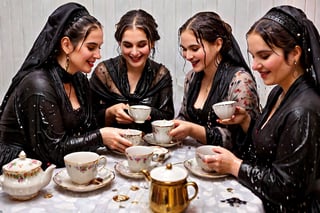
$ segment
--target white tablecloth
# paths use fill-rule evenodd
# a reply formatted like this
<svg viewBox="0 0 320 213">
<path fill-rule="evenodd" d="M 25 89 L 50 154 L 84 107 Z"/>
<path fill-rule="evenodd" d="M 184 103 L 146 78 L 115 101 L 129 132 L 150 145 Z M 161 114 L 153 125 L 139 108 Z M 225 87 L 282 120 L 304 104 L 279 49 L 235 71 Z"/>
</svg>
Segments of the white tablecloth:
<svg viewBox="0 0 320 213">
<path fill-rule="evenodd" d="M 100 189 L 89 192 L 74 192 L 63 189 L 51 181 L 49 185 L 42 189 L 37 197 L 27 201 L 17 201 L 12 199 L 4 192 L 0 189 L 0 213 L 27 212 L 33 213 L 40 212 L 50 212 L 54 213 L 73 212 L 81 213 L 96 212 L 121 212 L 125 213 L 130 212 L 151 212 L 148 201 L 149 197 L 148 182 L 144 179 L 132 179 L 123 176 L 115 171 L 114 167 L 117 162 L 125 160 L 125 156 L 107 152 L 108 163 L 107 167 L 115 172 L 115 179 L 106 186 Z M 187 180 L 196 182 L 199 188 L 199 192 L 196 198 L 192 200 L 185 213 L 234 212 L 245 213 L 252 212 L 257 213 L 264 212 L 261 200 L 245 187 L 238 183 L 236 179 L 230 176 L 218 179 L 201 178 L 190 173 Z M 195 147 L 199 144 L 191 140 L 187 140 L 182 143 L 184 144 L 169 148 L 170 156 L 164 163 L 181 163 L 175 166 L 183 166 L 183 162 L 194 157 Z M 231 205 L 226 202 L 221 202 L 234 197 L 246 202 L 246 204 Z M 113 200 L 112 198 L 119 194 L 129 195 L 130 199 L 120 203 Z M 135 191 L 131 190 L 132 186 L 138 186 L 139 190 Z M 193 190 L 191 187 L 189 196 L 193 195 Z M 53 175 L 62 170 L 57 168 Z M 49 193 L 53 197 L 47 198 Z"/>
</svg>

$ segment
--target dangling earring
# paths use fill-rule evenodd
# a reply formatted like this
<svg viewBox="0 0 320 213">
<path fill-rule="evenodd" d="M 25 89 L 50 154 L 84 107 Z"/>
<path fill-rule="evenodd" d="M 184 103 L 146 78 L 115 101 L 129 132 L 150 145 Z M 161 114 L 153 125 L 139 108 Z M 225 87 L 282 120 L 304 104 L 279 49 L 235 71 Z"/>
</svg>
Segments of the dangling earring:
<svg viewBox="0 0 320 213">
<path fill-rule="evenodd" d="M 215 60 L 215 66 L 218 67 L 221 61 L 221 57 L 219 56 L 217 56 Z"/>
<path fill-rule="evenodd" d="M 69 68 L 70 63 L 70 59 L 68 55 L 66 55 L 66 62 L 65 69 L 67 73 Z"/>
<path fill-rule="evenodd" d="M 297 62 L 298 61 L 294 60 L 294 65 L 293 72 L 293 76 L 294 78 L 298 77 L 298 72 L 296 68 L 297 66 Z M 296 75 L 296 73 L 297 73 L 297 74 Z"/>
</svg>

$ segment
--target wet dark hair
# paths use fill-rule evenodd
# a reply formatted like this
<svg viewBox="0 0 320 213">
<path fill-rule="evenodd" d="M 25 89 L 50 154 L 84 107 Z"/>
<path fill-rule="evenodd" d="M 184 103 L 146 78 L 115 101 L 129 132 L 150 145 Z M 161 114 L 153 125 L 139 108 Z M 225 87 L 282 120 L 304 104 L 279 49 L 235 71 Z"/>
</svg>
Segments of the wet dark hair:
<svg viewBox="0 0 320 213">
<path fill-rule="evenodd" d="M 121 17 L 120 21 L 116 24 L 116 31 L 114 35 L 115 38 L 117 42 L 121 42 L 124 32 L 129 28 L 133 28 L 135 27 L 144 31 L 149 42 L 150 43 L 154 43 L 160 39 L 157 29 L 158 26 L 154 19 L 150 14 L 145 11 L 141 9 L 136 9 L 138 10 L 133 10 L 129 11 Z M 155 50 L 153 46 L 153 48 L 149 48 L 152 49 L 152 57 L 153 57 Z"/>
<path fill-rule="evenodd" d="M 64 33 L 63 33 L 62 37 L 66 36 L 70 38 L 71 43 L 75 46 L 77 46 L 80 41 L 84 41 L 93 30 L 98 29 L 102 29 L 102 24 L 94 17 L 90 15 L 86 15 L 81 17 L 74 22 L 70 23 L 66 28 Z"/>
<path fill-rule="evenodd" d="M 218 38 L 222 38 L 223 42 L 222 48 L 220 49 L 220 53 L 222 57 L 226 56 L 228 52 L 232 46 L 232 31 L 231 26 L 222 20 L 219 15 L 214 12 L 199 12 L 190 18 L 179 28 L 178 33 L 179 39 L 181 35 L 185 30 L 191 30 L 199 43 L 203 46 L 202 40 L 205 40 L 210 43 L 214 43 Z"/>
<path fill-rule="evenodd" d="M 300 61 L 302 67 L 306 69 L 306 63 L 307 59 L 305 53 L 304 55 L 305 50 L 302 47 L 302 41 L 298 39 L 288 30 L 283 26 L 276 22 L 269 19 L 263 18 L 261 18 L 261 19 L 254 23 L 246 34 L 247 38 L 250 34 L 255 33 L 259 34 L 268 46 L 273 50 L 276 46 L 277 47 L 283 50 L 285 61 L 286 59 L 287 62 L 289 53 L 294 49 L 296 45 L 300 46 L 302 50 Z"/>
</svg>

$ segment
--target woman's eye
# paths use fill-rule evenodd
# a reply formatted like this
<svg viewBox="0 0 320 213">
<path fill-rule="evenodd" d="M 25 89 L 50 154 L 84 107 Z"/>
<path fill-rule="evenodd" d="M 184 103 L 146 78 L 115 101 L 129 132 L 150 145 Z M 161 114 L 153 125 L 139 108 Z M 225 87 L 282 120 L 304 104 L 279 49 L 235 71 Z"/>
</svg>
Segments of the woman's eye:
<svg viewBox="0 0 320 213">
<path fill-rule="evenodd" d="M 141 43 L 137 45 L 139 46 L 137 47 L 142 48 L 144 47 L 148 44 L 146 43 Z"/>
<path fill-rule="evenodd" d="M 260 56 L 260 57 L 265 60 L 269 58 L 270 55 L 268 54 L 264 55 L 266 54 Z"/>
</svg>

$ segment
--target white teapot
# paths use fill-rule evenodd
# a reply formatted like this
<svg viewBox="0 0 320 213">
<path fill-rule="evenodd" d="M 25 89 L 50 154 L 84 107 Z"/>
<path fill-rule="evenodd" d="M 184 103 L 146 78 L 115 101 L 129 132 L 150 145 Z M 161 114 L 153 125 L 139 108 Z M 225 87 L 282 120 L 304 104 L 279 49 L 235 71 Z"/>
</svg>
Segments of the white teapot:
<svg viewBox="0 0 320 213">
<path fill-rule="evenodd" d="M 25 158 L 27 157 L 24 151 L 20 151 L 19 158 L 13 160 L 7 164 L 2 167 L 3 173 L 0 177 L 0 182 L 2 186 L 3 191 L 9 194 L 13 198 L 19 200 L 28 200 L 36 196 L 40 190 L 44 187 L 48 185 L 52 177 L 53 172 L 56 167 L 54 164 L 50 165 L 44 172 L 41 167 L 42 162 L 34 159 Z"/>
</svg>

